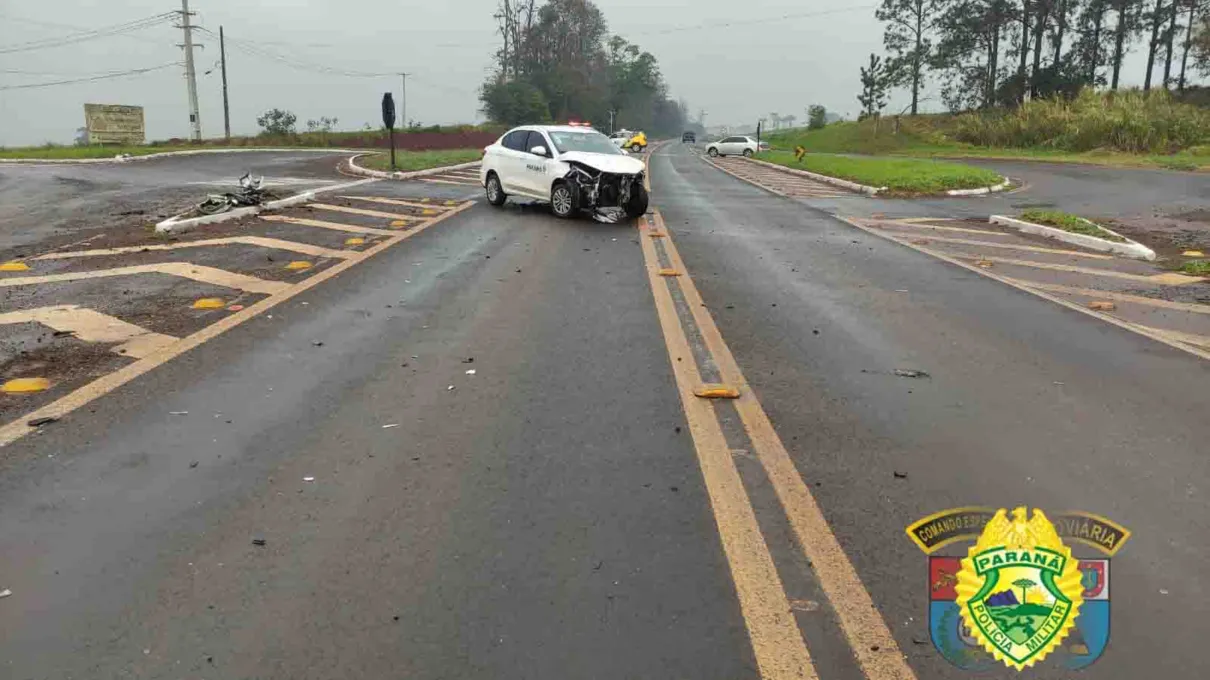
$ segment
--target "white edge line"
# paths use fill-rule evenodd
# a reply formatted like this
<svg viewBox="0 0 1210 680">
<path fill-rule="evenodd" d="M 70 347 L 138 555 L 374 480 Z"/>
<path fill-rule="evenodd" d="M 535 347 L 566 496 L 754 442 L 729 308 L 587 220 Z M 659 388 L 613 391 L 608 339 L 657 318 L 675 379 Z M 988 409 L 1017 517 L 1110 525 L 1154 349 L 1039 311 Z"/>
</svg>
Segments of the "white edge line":
<svg viewBox="0 0 1210 680">
<path fill-rule="evenodd" d="M 832 215 L 836 219 L 865 232 L 983 276 L 997 281 L 1010 287 L 1138 334 L 1173 348 L 1210 361 L 1210 352 L 1177 342 L 1151 330 L 1147 327 L 1132 323 L 1085 307 L 1075 303 L 1021 283 L 1014 279 L 994 273 L 936 251 L 911 244 L 897 239 L 874 228 L 867 227 L 841 215 Z"/>
<path fill-rule="evenodd" d="M 989 223 L 1010 227 L 1022 232 L 1037 235 L 1094 250 L 1114 253 L 1132 258 L 1153 261 L 1157 258 L 1156 253 L 1151 249 L 1102 226 L 1096 225 L 1107 232 L 1123 239 L 1126 242 L 1116 242 L 1088 235 L 1069 232 L 1061 229 L 1000 215 L 990 215 Z"/>
</svg>

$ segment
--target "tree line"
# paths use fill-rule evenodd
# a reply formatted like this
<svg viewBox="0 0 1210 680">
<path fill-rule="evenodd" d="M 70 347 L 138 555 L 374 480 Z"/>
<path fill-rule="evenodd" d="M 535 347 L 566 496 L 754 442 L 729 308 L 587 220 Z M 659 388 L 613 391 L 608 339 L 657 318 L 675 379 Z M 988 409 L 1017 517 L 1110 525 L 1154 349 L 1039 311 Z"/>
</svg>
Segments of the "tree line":
<svg viewBox="0 0 1210 680">
<path fill-rule="evenodd" d="M 644 130 L 656 134 L 679 134 L 686 125 L 686 104 L 670 99 L 656 57 L 619 36 L 610 35 L 602 11 L 590 0 L 548 0 L 539 6 L 538 0 L 500 0 L 496 15 L 503 46 L 496 52 L 493 72 L 481 86 L 480 97 L 484 112 L 491 121 L 510 125 L 574 120 L 587 121 L 604 130 L 610 123 L 611 112 L 615 126 Z"/>
<path fill-rule="evenodd" d="M 1157 88 L 1184 90 L 1192 77 L 1191 70 L 1210 71 L 1210 0 L 884 0 L 875 15 L 885 23 L 884 41 L 887 57 L 862 68 L 862 106 L 866 116 L 878 112 L 885 103 L 885 89 L 899 86 L 910 92 L 910 113 L 917 114 L 929 81 L 939 82 L 941 102 L 952 111 L 1015 105 L 1035 97 L 1072 96 L 1085 86 L 1119 88 L 1125 57 L 1137 46 L 1146 50 L 1147 57 L 1142 90 Z"/>
</svg>

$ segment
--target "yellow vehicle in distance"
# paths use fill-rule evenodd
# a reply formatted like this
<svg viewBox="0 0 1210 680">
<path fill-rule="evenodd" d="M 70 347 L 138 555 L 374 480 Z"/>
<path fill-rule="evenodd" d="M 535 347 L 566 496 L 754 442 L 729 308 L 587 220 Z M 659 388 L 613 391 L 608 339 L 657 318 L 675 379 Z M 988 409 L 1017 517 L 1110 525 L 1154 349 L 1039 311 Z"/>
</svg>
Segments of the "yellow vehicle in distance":
<svg viewBox="0 0 1210 680">
<path fill-rule="evenodd" d="M 636 132 L 628 130 L 622 129 L 614 132 L 611 136 L 611 141 L 620 148 L 628 150 L 634 153 L 639 153 L 645 150 L 648 144 L 647 138 L 644 132 L 640 131 Z"/>
</svg>

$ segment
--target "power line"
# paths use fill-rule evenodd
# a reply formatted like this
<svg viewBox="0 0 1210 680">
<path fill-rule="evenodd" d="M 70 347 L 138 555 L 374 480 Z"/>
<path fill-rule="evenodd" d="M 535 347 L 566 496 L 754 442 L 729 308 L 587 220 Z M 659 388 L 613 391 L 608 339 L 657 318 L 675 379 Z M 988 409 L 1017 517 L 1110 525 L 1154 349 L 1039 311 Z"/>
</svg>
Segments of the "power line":
<svg viewBox="0 0 1210 680">
<path fill-rule="evenodd" d="M 713 22 L 708 22 L 691 26 L 685 26 L 626 33 L 628 35 L 640 36 L 647 35 L 661 35 L 679 32 L 760 24 L 769 23 L 841 13 L 874 9 L 881 5 L 875 4 L 857 5 L 827 10 L 819 10 L 810 12 L 792 13 L 779 16 L 745 20 L 733 20 Z"/>
<path fill-rule="evenodd" d="M 264 48 L 254 42 L 233 38 L 228 36 L 225 41 L 236 49 L 247 54 L 275 61 L 295 69 L 300 70 L 347 77 L 359 77 L 374 78 L 398 75 L 395 73 L 381 73 L 351 70 L 314 62 L 296 57 L 284 55 Z M 199 25 L 196 29 L 217 38 L 217 33 Z"/>
<path fill-rule="evenodd" d="M 0 17 L 13 21 L 30 25 L 49 28 L 64 29 L 76 32 L 85 32 L 93 30 L 76 25 L 36 20 L 18 16 L 4 12 L 0 12 Z M 163 39 L 157 39 L 131 33 L 122 33 L 121 37 L 133 39 L 159 44 L 164 44 Z"/>
<path fill-rule="evenodd" d="M 133 21 L 97 29 L 88 30 L 55 38 L 44 39 L 4 46 L 0 46 L 0 53 L 9 53 L 59 47 L 95 39 L 128 33 L 169 21 L 175 13 L 164 13 Z"/>
<path fill-rule="evenodd" d="M 30 89 L 72 84 L 139 75 L 176 66 L 180 66 L 180 62 L 172 62 L 159 66 L 109 73 L 88 77 L 57 81 L 16 85 L 0 86 L 0 90 Z"/>
</svg>

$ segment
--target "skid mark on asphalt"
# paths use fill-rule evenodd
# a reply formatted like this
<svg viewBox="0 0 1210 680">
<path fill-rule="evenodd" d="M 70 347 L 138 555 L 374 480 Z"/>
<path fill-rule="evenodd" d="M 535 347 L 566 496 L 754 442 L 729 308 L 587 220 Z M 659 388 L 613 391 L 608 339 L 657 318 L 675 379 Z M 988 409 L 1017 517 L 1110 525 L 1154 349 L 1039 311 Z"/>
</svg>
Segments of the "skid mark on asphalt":
<svg viewBox="0 0 1210 680">
<path fill-rule="evenodd" d="M 959 227 L 957 220 L 920 218 L 900 219 L 873 219 L 841 218 L 851 224 L 907 246 L 974 271 L 1202 357 L 1210 360 L 1210 283 L 1206 279 L 1163 270 L 1153 264 L 1073 247 L 1065 248 L 1057 242 L 1029 236 L 995 225 L 971 222 Z M 962 229 L 963 239 L 937 236 Z"/>
<path fill-rule="evenodd" d="M 55 306 L 0 314 L 0 325 L 23 323 L 38 323 L 61 333 L 67 333 L 82 341 L 96 343 L 121 343 L 112 348 L 112 352 L 138 359 L 149 355 L 176 341 L 175 337 L 150 331 L 108 315 L 75 305 L 59 305 Z"/>
<path fill-rule="evenodd" d="M 740 179 L 780 195 L 792 198 L 831 198 L 856 196 L 857 194 L 843 188 L 751 162 L 741 157 L 722 157 L 710 158 L 702 155 L 702 160 L 719 169 Z"/>
<path fill-rule="evenodd" d="M 237 235 L 217 238 L 192 238 L 192 234 L 167 245 L 152 236 L 137 236 L 142 243 L 64 252 L 61 248 L 22 261 L 34 265 L 35 270 L 0 274 L 0 291 L 18 291 L 25 303 L 35 302 L 35 308 L 0 315 L 0 325 L 38 323 L 64 333 L 66 339 L 99 344 L 118 343 L 111 351 L 136 360 L 119 367 L 93 362 L 79 373 L 91 381 L 69 377 L 49 391 L 16 403 L 16 411 L 25 410 L 17 419 L 0 426 L 0 448 L 36 430 L 27 423 L 40 418 L 57 419 L 233 327 L 470 207 L 474 204 L 398 206 L 399 212 L 374 211 L 339 204 L 340 198 L 328 198 L 329 202 L 305 204 L 231 223 L 202 227 L 200 234 L 228 231 Z M 170 305 L 157 310 L 171 326 L 197 328 L 199 322 L 208 324 L 182 338 L 155 332 L 82 305 L 72 297 L 103 300 L 106 311 L 121 314 L 123 309 L 162 305 L 162 293 L 149 292 L 147 297 L 122 297 L 133 289 L 163 291 L 159 284 L 131 284 L 130 277 L 169 276 L 265 297 L 244 307 L 239 297 L 223 300 L 211 308 L 195 308 L 175 297 Z M 174 251 L 188 261 L 140 263 L 84 271 L 36 274 L 37 262 L 112 257 L 132 261 L 163 254 Z M 227 269 L 221 265 L 277 274 L 283 269 L 280 260 L 258 256 L 249 264 L 247 250 L 239 257 L 228 249 L 245 246 L 281 250 L 312 258 L 289 262 L 290 281 L 271 280 Z M 331 248 L 333 231 L 360 235 L 356 240 L 344 240 L 346 249 Z M 341 221 L 316 220 L 306 216 L 320 210 L 342 214 Z M 40 351 L 66 356 L 72 348 L 51 343 Z M 282 224 L 298 227 L 299 241 L 279 229 Z M 20 361 L 0 365 L 0 379 L 8 379 L 7 371 Z M 275 237 L 247 233 L 272 230 Z M 370 198 L 359 194 L 344 200 Z M 393 223 L 401 228 L 382 228 Z"/>
</svg>

